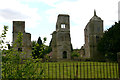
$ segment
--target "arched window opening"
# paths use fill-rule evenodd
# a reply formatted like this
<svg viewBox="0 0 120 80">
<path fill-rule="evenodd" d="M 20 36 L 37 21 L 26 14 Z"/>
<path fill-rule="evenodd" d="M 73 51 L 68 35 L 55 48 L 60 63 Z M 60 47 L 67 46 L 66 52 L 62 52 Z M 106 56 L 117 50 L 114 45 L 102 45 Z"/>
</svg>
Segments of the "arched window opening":
<svg viewBox="0 0 120 80">
<path fill-rule="evenodd" d="M 66 59 L 67 57 L 67 52 L 65 50 L 63 53 L 63 58 Z"/>
</svg>

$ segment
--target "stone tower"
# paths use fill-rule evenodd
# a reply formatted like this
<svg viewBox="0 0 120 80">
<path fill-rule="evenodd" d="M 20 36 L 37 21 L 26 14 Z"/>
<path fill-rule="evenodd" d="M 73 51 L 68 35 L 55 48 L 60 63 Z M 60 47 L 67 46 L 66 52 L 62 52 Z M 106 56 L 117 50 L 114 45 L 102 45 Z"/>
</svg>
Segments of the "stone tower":
<svg viewBox="0 0 120 80">
<path fill-rule="evenodd" d="M 17 46 L 16 49 L 16 50 L 26 52 L 26 55 L 24 55 L 24 58 L 30 57 L 30 55 L 32 54 L 32 50 L 31 46 L 32 48 L 31 43 L 31 34 L 30 33 L 26 33 L 25 30 L 25 21 L 13 21 L 13 45 L 17 39 L 18 33 L 21 32 L 23 34 L 22 47 Z"/>
<path fill-rule="evenodd" d="M 52 50 L 52 59 L 56 60 L 67 59 L 71 59 L 71 43 L 70 30 L 70 26 L 69 15 L 63 14 L 59 14 L 58 17 L 56 25 L 56 32 L 55 30 L 52 34 L 52 44 L 51 42 Z"/>
<path fill-rule="evenodd" d="M 99 17 L 96 15 L 96 11 L 94 11 L 94 15 L 90 20 L 86 26 L 84 30 L 85 42 L 84 49 L 85 47 L 85 52 L 84 57 L 88 57 L 89 59 L 89 57 L 93 59 L 98 59 L 96 60 L 103 58 L 103 56 L 98 52 L 97 48 L 97 44 L 99 40 L 100 40 L 103 35 L 103 20 Z"/>
</svg>

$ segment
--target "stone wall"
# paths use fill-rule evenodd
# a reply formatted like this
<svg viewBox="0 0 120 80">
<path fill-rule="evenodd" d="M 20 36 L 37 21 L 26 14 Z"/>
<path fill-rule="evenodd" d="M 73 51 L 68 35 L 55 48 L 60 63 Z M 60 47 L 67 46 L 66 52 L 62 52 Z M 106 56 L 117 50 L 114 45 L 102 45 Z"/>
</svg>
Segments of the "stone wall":
<svg viewBox="0 0 120 80">
<path fill-rule="evenodd" d="M 26 53 L 26 55 L 24 55 L 24 58 L 31 57 L 30 55 L 32 54 L 32 49 L 31 38 L 31 34 L 30 33 L 26 33 L 25 30 L 25 21 L 13 21 L 13 45 L 17 39 L 18 34 L 20 31 L 23 35 L 22 44 L 22 51 Z M 19 46 L 18 46 L 14 49 L 19 50 Z"/>
<path fill-rule="evenodd" d="M 85 52 L 84 58 L 85 57 L 99 60 L 103 58 L 103 54 L 102 56 L 101 54 L 97 49 L 97 44 L 103 35 L 103 20 L 95 14 L 97 13 L 95 12 L 94 11 L 94 15 L 90 20 L 86 26 L 84 30 L 85 39 L 85 43 L 84 47 L 85 49 L 84 48 Z"/>
<path fill-rule="evenodd" d="M 70 30 L 70 26 L 69 15 L 64 14 L 60 14 L 59 16 L 58 14 L 58 17 L 56 25 L 56 32 L 55 30 L 52 34 L 52 50 L 53 54 L 52 55 L 52 59 L 58 59 L 56 60 L 65 59 L 71 59 L 71 43 Z M 65 57 L 64 55 L 65 53 Z"/>
</svg>

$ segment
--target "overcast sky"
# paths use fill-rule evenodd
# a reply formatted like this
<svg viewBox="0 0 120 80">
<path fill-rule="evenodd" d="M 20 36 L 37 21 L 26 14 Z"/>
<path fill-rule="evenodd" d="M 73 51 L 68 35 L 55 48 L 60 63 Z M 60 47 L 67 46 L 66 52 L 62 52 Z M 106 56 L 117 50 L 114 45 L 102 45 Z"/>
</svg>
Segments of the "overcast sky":
<svg viewBox="0 0 120 80">
<path fill-rule="evenodd" d="M 50 41 L 52 36 L 50 35 L 54 30 L 55 32 L 55 27 L 57 19 L 57 16 L 60 14 L 66 14 L 70 15 L 70 25 L 71 41 L 74 49 L 75 48 L 81 48 L 81 47 L 84 43 L 84 29 L 87 24 L 94 14 L 94 9 L 95 9 L 98 16 L 101 17 L 102 20 L 104 20 L 104 30 L 108 29 L 112 25 L 113 25 L 115 21 L 118 21 L 118 4 L 119 0 L 2 0 L 0 3 L 0 32 L 3 28 L 3 25 L 5 25 L 9 26 L 9 29 L 7 37 L 7 41 L 12 41 L 12 21 L 16 21 L 14 20 L 21 21 L 25 21 L 26 26 L 25 27 L 25 31 L 31 33 L 31 39 L 33 40 L 37 40 L 40 35 L 41 38 L 46 37 L 47 37 L 47 42 L 46 44 L 48 45 Z"/>
</svg>

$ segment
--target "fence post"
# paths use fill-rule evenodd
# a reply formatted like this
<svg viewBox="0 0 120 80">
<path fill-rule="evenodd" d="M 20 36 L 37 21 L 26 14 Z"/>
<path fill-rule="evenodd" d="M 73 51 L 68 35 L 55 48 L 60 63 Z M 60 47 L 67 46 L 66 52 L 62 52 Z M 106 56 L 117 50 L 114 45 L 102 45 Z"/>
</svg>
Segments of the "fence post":
<svg viewBox="0 0 120 80">
<path fill-rule="evenodd" d="M 78 79 L 78 64 L 77 62 L 76 69 L 76 79 Z"/>
<path fill-rule="evenodd" d="M 117 55 L 118 65 L 119 77 L 120 79 L 120 52 L 118 52 Z"/>
</svg>

